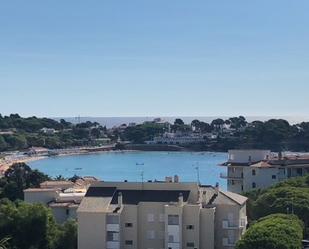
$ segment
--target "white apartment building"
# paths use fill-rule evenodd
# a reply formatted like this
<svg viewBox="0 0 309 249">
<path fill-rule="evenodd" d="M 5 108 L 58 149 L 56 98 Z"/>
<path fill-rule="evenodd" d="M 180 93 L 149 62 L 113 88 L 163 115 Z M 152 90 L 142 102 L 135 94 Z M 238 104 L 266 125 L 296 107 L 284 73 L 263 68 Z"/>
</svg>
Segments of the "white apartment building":
<svg viewBox="0 0 309 249">
<path fill-rule="evenodd" d="M 247 222 L 246 209 L 246 198 L 240 195 L 229 192 L 222 191 L 215 187 L 198 185 L 197 183 L 181 183 L 177 182 L 146 182 L 142 183 L 116 182 L 98 182 L 91 185 L 77 210 L 78 220 L 78 249 L 168 249 L 196 248 L 201 249 L 217 249 L 232 248 L 246 229 Z"/>
<path fill-rule="evenodd" d="M 230 150 L 228 161 L 220 166 L 227 166 L 227 174 L 221 174 L 221 178 L 227 179 L 227 189 L 232 192 L 239 193 L 250 191 L 256 189 L 261 189 L 269 187 L 274 184 L 292 177 L 303 176 L 309 173 L 309 157 L 305 155 L 281 153 L 273 153 L 268 150 Z"/>
<path fill-rule="evenodd" d="M 147 144 L 166 144 L 175 145 L 201 143 L 205 142 L 206 140 L 203 135 L 193 133 L 185 134 L 181 133 L 183 132 L 170 133 L 172 132 L 165 132 L 162 136 L 154 137 L 154 139 L 150 141 L 146 141 Z"/>
</svg>

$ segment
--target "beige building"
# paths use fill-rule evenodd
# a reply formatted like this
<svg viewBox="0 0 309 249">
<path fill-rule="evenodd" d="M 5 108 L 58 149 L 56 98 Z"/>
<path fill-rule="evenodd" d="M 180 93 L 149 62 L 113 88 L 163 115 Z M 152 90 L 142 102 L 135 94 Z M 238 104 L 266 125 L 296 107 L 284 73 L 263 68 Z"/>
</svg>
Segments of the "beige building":
<svg viewBox="0 0 309 249">
<path fill-rule="evenodd" d="M 193 249 L 215 249 L 233 248 L 236 242 L 245 231 L 247 223 L 246 210 L 246 198 L 237 194 L 221 191 L 217 187 L 205 186 L 194 183 L 179 183 L 176 176 L 176 182 L 150 182 L 140 183 L 118 182 L 98 182 L 91 185 L 77 210 L 78 222 L 78 249 L 163 249 L 180 249 L 184 248 Z"/>
<path fill-rule="evenodd" d="M 40 203 L 46 205 L 51 208 L 53 214 L 55 219 L 58 223 L 62 223 L 69 219 L 77 219 L 77 214 L 76 212 L 78 207 L 86 193 L 87 190 L 91 183 L 97 181 L 97 179 L 93 177 L 85 177 L 80 179 L 79 179 L 74 183 L 70 181 L 46 181 L 40 184 L 40 188 L 31 188 L 24 190 L 24 201 L 28 203 Z"/>
<path fill-rule="evenodd" d="M 228 161 L 221 165 L 227 167 L 227 174 L 221 174 L 221 177 L 227 179 L 227 189 L 232 192 L 239 193 L 250 191 L 256 189 L 261 189 L 269 187 L 279 182 L 293 177 L 302 176 L 309 174 L 309 156 L 304 154 L 278 153 L 273 153 L 268 150 L 230 150 Z"/>
</svg>

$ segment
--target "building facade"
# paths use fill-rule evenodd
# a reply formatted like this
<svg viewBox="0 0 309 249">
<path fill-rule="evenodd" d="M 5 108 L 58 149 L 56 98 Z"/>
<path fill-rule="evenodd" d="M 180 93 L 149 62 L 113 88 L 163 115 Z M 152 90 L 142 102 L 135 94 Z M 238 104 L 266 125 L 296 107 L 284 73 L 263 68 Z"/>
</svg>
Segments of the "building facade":
<svg viewBox="0 0 309 249">
<path fill-rule="evenodd" d="M 228 161 L 220 165 L 227 167 L 227 174 L 221 174 L 221 178 L 227 179 L 227 190 L 236 193 L 240 193 L 258 189 L 263 189 L 271 186 L 281 181 L 286 180 L 292 177 L 303 176 L 309 173 L 309 157 L 306 155 L 282 153 L 273 153 L 268 150 L 230 150 Z"/>
<path fill-rule="evenodd" d="M 118 182 L 99 182 L 91 185 L 77 210 L 78 220 L 78 249 L 99 249 L 103 248 L 110 249 L 180 249 L 184 248 L 215 249 L 233 248 L 236 242 L 245 231 L 247 223 L 246 210 L 246 198 L 237 194 L 221 191 L 215 187 L 199 185 L 195 183 L 181 183 L 177 182 L 152 182 L 140 183 Z"/>
</svg>

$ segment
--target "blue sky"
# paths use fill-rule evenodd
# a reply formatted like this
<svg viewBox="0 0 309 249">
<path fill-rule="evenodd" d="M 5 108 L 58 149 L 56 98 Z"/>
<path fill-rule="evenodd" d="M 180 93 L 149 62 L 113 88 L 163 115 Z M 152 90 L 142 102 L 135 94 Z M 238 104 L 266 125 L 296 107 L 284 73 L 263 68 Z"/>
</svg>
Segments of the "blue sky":
<svg viewBox="0 0 309 249">
<path fill-rule="evenodd" d="M 10 0 L 0 2 L 0 114 L 19 113 L 26 116 L 161 116 L 176 115 L 195 116 L 224 115 L 309 115 L 309 0 L 257 0 L 253 1 L 243 0 L 193 0 L 133 0 L 127 1 L 85 0 L 30 0 L 24 1 Z"/>
</svg>

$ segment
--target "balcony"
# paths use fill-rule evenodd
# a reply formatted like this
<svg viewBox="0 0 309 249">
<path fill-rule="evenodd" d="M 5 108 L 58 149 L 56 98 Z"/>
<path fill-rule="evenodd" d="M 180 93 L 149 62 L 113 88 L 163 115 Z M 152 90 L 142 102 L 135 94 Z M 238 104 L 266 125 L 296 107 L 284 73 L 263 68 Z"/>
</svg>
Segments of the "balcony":
<svg viewBox="0 0 309 249">
<path fill-rule="evenodd" d="M 241 181 L 243 180 L 243 176 L 239 176 L 229 175 L 226 173 L 220 173 L 220 178 L 231 180 L 237 180 Z"/>
<path fill-rule="evenodd" d="M 234 223 L 236 222 L 231 222 L 228 220 L 223 220 L 222 223 L 222 227 L 223 229 L 234 230 L 244 229 L 245 228 L 247 224 L 247 220 L 246 219 L 242 219 L 240 220 L 238 225 Z"/>
<path fill-rule="evenodd" d="M 120 242 L 118 241 L 107 241 L 106 244 L 106 248 L 109 249 L 119 249 L 120 247 Z"/>
<path fill-rule="evenodd" d="M 120 227 L 119 224 L 106 224 L 106 230 L 108 231 L 119 232 L 120 231 Z"/>
</svg>

